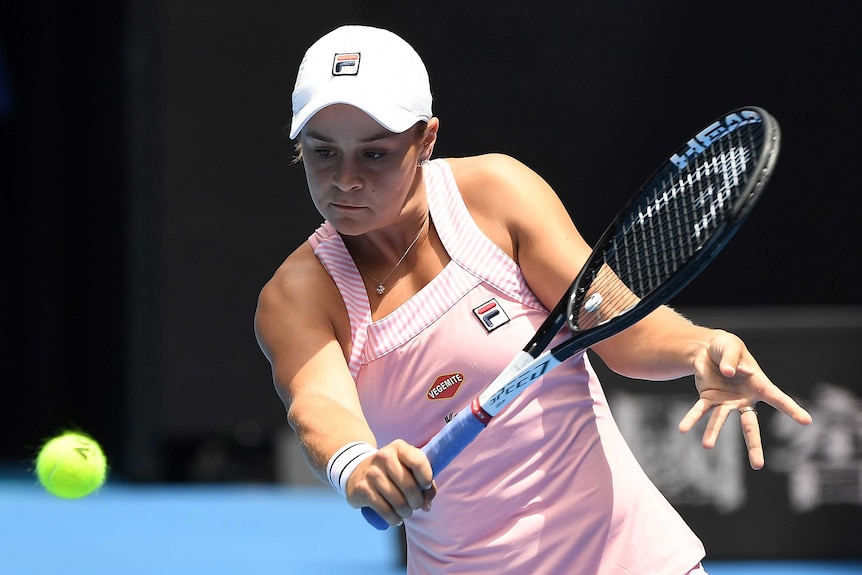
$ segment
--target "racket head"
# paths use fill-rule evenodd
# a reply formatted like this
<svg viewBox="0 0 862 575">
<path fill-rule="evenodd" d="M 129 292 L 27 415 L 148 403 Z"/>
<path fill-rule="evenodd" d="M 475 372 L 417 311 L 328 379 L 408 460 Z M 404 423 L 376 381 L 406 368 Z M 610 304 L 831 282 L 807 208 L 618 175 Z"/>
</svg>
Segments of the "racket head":
<svg viewBox="0 0 862 575">
<path fill-rule="evenodd" d="M 672 154 L 637 191 L 602 235 L 570 291 L 567 306 L 567 326 L 589 345 L 631 325 L 674 296 L 720 252 L 748 215 L 759 198 L 775 168 L 780 147 L 780 131 L 777 121 L 762 108 L 752 106 L 732 110 L 708 125 Z"/>
</svg>

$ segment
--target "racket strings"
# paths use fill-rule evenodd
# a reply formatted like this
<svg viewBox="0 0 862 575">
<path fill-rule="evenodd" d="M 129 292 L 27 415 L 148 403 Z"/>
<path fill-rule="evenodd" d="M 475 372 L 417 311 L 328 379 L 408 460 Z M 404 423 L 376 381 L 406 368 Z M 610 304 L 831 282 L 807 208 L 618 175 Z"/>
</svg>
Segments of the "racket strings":
<svg viewBox="0 0 862 575">
<path fill-rule="evenodd" d="M 761 146 L 764 132 L 759 124 L 740 127 L 733 133 L 719 139 L 688 163 L 682 170 L 662 176 L 644 188 L 641 198 L 633 211 L 608 241 L 604 249 L 604 265 L 598 268 L 572 323 L 580 329 L 588 329 L 610 320 L 630 309 L 640 300 L 662 286 L 680 269 L 700 252 L 717 231 L 731 218 L 738 207 L 745 199 L 741 197 L 758 161 L 757 152 Z"/>
<path fill-rule="evenodd" d="M 750 169 L 756 162 L 750 140 L 750 130 L 740 128 L 732 137 L 722 138 L 674 177 L 662 181 L 645 198 L 629 225 L 624 225 L 617 237 L 613 239 L 614 249 L 609 250 L 608 264 L 631 290 L 645 296 L 665 281 L 702 248 L 737 202 L 739 194 L 750 177 Z"/>
<path fill-rule="evenodd" d="M 641 299 L 626 286 L 608 265 L 604 264 L 599 269 L 592 281 L 584 299 L 580 306 L 579 313 L 574 324 L 581 330 L 590 329 L 624 313 L 635 306 Z"/>
</svg>

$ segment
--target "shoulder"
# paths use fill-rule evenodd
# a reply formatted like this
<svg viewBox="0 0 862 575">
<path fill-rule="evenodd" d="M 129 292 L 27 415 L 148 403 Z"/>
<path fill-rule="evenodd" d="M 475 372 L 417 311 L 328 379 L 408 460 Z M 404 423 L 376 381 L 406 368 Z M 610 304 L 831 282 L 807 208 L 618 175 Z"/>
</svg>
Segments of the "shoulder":
<svg viewBox="0 0 862 575">
<path fill-rule="evenodd" d="M 499 153 L 490 153 L 481 155 L 446 159 L 452 170 L 453 174 L 463 193 L 476 193 L 496 188 L 513 189 L 512 178 L 519 178 L 531 176 L 538 176 L 523 163 L 511 156 Z"/>
<path fill-rule="evenodd" d="M 314 254 L 308 242 L 304 242 L 282 262 L 270 279 L 264 286 L 261 292 L 261 297 L 275 299 L 289 297 L 297 291 L 310 287 L 308 284 L 317 283 L 319 274 L 325 274 L 325 272 Z"/>
<path fill-rule="evenodd" d="M 525 164 L 511 156 L 498 153 L 493 153 L 469 157 L 446 159 L 452 170 L 455 179 L 468 207 L 476 209 L 494 209 L 512 212 L 513 215 L 519 213 L 524 206 L 550 198 L 556 198 L 556 194 L 542 177 Z"/>
<path fill-rule="evenodd" d="M 519 241 L 531 227 L 550 216 L 558 217 L 562 214 L 567 216 L 557 195 L 545 180 L 525 164 L 509 155 L 493 153 L 477 156 L 447 159 L 466 205 L 471 215 L 483 231 L 516 261 Z"/>
<path fill-rule="evenodd" d="M 342 299 L 335 284 L 313 252 L 309 244 L 305 242 L 285 259 L 260 291 L 255 316 L 255 330 L 265 353 L 269 347 L 268 343 L 292 337 L 311 325 L 324 332 L 334 334 L 340 342 L 345 335 L 349 340 L 349 323 Z"/>
</svg>

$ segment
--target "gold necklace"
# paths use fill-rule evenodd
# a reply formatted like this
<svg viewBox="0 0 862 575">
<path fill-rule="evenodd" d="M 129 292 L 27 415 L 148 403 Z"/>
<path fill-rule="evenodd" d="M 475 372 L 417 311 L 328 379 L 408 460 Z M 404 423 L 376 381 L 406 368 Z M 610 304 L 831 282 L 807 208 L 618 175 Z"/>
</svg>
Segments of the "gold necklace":
<svg viewBox="0 0 862 575">
<path fill-rule="evenodd" d="M 379 280 L 366 271 L 364 272 L 369 278 L 378 283 L 375 291 L 382 296 L 386 289 L 384 284 L 404 260 L 410 251 L 418 241 L 421 236 L 429 217 L 429 213 L 426 213 L 421 225 L 418 233 L 414 240 L 409 245 L 404 253 L 400 258 L 395 265 L 383 279 L 384 280 Z"/>
</svg>

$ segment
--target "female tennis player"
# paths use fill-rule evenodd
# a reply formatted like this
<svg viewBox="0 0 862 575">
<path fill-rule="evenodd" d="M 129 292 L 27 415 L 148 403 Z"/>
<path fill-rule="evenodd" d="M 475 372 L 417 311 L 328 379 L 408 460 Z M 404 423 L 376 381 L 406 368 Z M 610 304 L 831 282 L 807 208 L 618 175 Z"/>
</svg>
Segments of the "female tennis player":
<svg viewBox="0 0 862 575">
<path fill-rule="evenodd" d="M 436 479 L 421 446 L 468 401 L 488 385 L 532 335 L 572 281 L 591 251 L 553 190 L 541 177 L 513 158 L 498 154 L 432 160 L 441 122 L 433 115 L 429 78 L 420 57 L 402 38 L 382 29 L 346 25 L 322 37 L 308 49 L 299 70 L 293 95 L 291 137 L 296 139 L 310 194 L 325 222 L 286 259 L 261 291 L 255 323 L 259 345 L 271 363 L 275 386 L 312 469 L 356 507 L 370 507 L 392 525 L 406 524 L 409 574 L 543 574 L 570 573 L 703 574 L 704 546 L 641 470 L 617 428 L 597 377 L 583 352 L 575 355 L 520 395 Z M 636 379 L 667 380 L 693 374 L 699 396 L 679 427 L 684 432 L 709 413 L 702 445 L 712 448 L 725 421 L 738 412 L 752 468 L 765 465 L 755 405 L 764 401 L 804 425 L 811 416 L 769 380 L 738 336 L 694 324 L 663 306 L 634 326 L 592 347 L 613 370 Z"/>
</svg>

